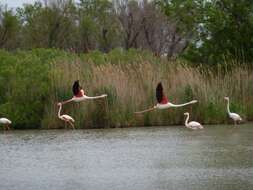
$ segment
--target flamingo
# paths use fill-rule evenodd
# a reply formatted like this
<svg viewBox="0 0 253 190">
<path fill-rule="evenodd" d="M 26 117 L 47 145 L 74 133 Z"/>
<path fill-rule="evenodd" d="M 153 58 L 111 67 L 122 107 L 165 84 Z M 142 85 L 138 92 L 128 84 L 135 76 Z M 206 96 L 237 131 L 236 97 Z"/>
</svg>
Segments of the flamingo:
<svg viewBox="0 0 253 190">
<path fill-rule="evenodd" d="M 71 99 L 61 102 L 61 104 L 65 104 L 73 101 L 74 102 L 79 102 L 83 101 L 88 100 L 98 99 L 107 97 L 107 94 L 103 94 L 99 96 L 90 97 L 90 96 L 85 95 L 84 91 L 83 90 L 79 84 L 79 81 L 78 80 L 74 82 L 72 89 L 74 95 Z"/>
<path fill-rule="evenodd" d="M 4 127 L 5 130 L 7 128 L 9 131 L 10 127 L 9 127 L 12 123 L 9 119 L 5 118 L 0 118 L 0 125 L 1 123 Z"/>
<path fill-rule="evenodd" d="M 224 97 L 224 98 L 227 102 L 227 112 L 230 118 L 234 121 L 234 125 L 238 124 L 236 123 L 242 121 L 242 119 L 239 114 L 235 113 L 231 113 L 230 111 L 229 102 L 229 97 Z"/>
<path fill-rule="evenodd" d="M 187 117 L 185 121 L 185 126 L 190 129 L 196 130 L 197 129 L 203 129 L 204 127 L 199 123 L 195 121 L 188 122 L 189 118 L 189 113 L 187 112 L 183 114 L 187 116 Z"/>
<path fill-rule="evenodd" d="M 58 118 L 62 120 L 66 123 L 69 123 L 74 130 L 75 128 L 73 123 L 76 121 L 70 116 L 65 114 L 63 115 L 60 114 L 62 108 L 62 104 L 60 103 L 58 103 L 59 109 L 58 114 Z"/>
<path fill-rule="evenodd" d="M 151 108 L 141 111 L 135 112 L 136 114 L 140 114 L 145 112 L 152 111 L 156 109 L 165 109 L 172 108 L 181 107 L 192 104 L 197 103 L 197 100 L 193 100 L 189 102 L 181 104 L 174 104 L 168 101 L 167 97 L 164 95 L 163 91 L 163 87 L 161 82 L 159 83 L 158 84 L 156 88 L 156 98 L 158 103 L 154 106 Z"/>
</svg>

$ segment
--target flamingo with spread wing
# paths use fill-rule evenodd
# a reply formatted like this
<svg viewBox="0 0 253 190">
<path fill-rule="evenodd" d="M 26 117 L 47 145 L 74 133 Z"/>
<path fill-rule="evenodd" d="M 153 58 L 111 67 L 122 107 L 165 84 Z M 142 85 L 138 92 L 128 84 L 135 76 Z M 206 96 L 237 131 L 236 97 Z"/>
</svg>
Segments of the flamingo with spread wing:
<svg viewBox="0 0 253 190">
<path fill-rule="evenodd" d="M 92 100 L 97 99 L 104 98 L 108 95 L 105 94 L 98 96 L 91 97 L 84 94 L 86 93 L 84 91 L 79 84 L 79 81 L 78 80 L 74 82 L 72 89 L 73 93 L 73 97 L 71 99 L 61 102 L 62 105 L 70 102 L 79 102 L 87 100 Z"/>
<path fill-rule="evenodd" d="M 164 109 L 173 108 L 182 107 L 188 105 L 197 103 L 197 100 L 193 100 L 189 102 L 181 104 L 174 104 L 168 101 L 168 100 L 163 91 L 163 87 L 161 82 L 159 83 L 158 84 L 156 88 L 156 98 L 158 103 L 154 106 L 151 108 L 141 111 L 135 112 L 137 114 L 146 113 L 144 112 L 152 111 L 156 109 Z"/>
</svg>

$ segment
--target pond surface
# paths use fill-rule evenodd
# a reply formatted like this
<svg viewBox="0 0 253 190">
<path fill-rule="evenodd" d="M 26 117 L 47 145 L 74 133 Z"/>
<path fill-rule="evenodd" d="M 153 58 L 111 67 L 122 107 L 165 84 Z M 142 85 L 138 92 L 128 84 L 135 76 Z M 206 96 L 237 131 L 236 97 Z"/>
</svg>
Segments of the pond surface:
<svg viewBox="0 0 253 190">
<path fill-rule="evenodd" d="M 41 131 L 37 130 L 0 132 L 0 190 L 77 190 L 81 189 L 104 190 L 116 190 L 120 189 L 135 190 L 171 189 L 210 190 L 218 189 L 229 190 L 236 190 L 253 189 L 253 124 L 235 126 L 208 126 L 203 130 L 191 131 L 183 127 L 160 127 L 138 128 L 79 130 L 55 130 Z"/>
</svg>

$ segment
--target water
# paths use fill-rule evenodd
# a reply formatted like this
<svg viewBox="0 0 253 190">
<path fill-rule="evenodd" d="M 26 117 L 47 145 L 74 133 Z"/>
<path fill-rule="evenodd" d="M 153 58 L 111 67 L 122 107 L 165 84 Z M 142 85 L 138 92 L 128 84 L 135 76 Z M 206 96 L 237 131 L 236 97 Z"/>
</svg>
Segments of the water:
<svg viewBox="0 0 253 190">
<path fill-rule="evenodd" d="M 197 131 L 191 131 L 182 127 L 161 127 L 139 128 L 81 130 L 17 131 L 0 132 L 0 190 L 18 190 L 22 189 L 29 190 L 67 190 L 90 189 L 107 190 L 127 189 L 131 190 L 176 189 L 188 189 L 196 190 L 211 189 L 236 190 L 253 189 L 253 125 L 242 125 L 238 127 L 228 126 L 208 126 L 205 130 Z"/>
</svg>

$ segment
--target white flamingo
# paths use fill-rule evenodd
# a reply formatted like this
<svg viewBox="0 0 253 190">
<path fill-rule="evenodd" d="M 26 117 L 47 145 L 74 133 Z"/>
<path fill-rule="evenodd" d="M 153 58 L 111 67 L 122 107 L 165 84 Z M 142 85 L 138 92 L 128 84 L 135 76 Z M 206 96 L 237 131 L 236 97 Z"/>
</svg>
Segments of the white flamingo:
<svg viewBox="0 0 253 190">
<path fill-rule="evenodd" d="M 189 120 L 189 113 L 187 112 L 183 114 L 187 116 L 187 117 L 185 121 L 185 125 L 186 127 L 194 130 L 199 129 L 203 129 L 204 127 L 199 123 L 195 121 L 188 122 Z"/>
<path fill-rule="evenodd" d="M 62 120 L 66 123 L 69 123 L 74 130 L 75 128 L 73 123 L 76 121 L 70 116 L 65 114 L 61 115 L 61 113 L 60 113 L 62 108 L 62 104 L 60 103 L 58 103 L 59 109 L 58 114 L 58 118 Z"/>
<path fill-rule="evenodd" d="M 239 114 L 235 113 L 231 113 L 230 111 L 229 102 L 229 97 L 224 97 L 224 98 L 227 102 L 227 112 L 229 116 L 234 122 L 235 126 L 237 123 L 238 122 L 242 121 L 242 119 Z"/>
<path fill-rule="evenodd" d="M 108 95 L 104 94 L 99 96 L 96 96 L 92 97 L 85 95 L 83 90 L 79 84 L 79 81 L 78 80 L 74 82 L 72 89 L 74 96 L 70 99 L 62 102 L 60 103 L 65 104 L 73 101 L 74 102 L 79 102 L 87 100 L 92 100 L 97 99 L 104 98 Z"/>
<path fill-rule="evenodd" d="M 164 109 L 181 107 L 192 104 L 197 103 L 197 100 L 193 100 L 189 102 L 182 104 L 174 104 L 168 101 L 167 97 L 165 96 L 163 92 L 163 88 L 161 82 L 159 83 L 158 84 L 156 88 L 156 95 L 157 101 L 158 103 L 153 107 L 142 111 L 134 112 L 137 114 L 146 113 L 144 112 L 152 111 L 156 109 Z"/>
<path fill-rule="evenodd" d="M 5 118 L 0 118 L 0 125 L 1 123 L 4 127 L 4 129 L 8 129 L 9 131 L 10 127 L 10 126 L 12 123 L 9 119 Z"/>
</svg>

